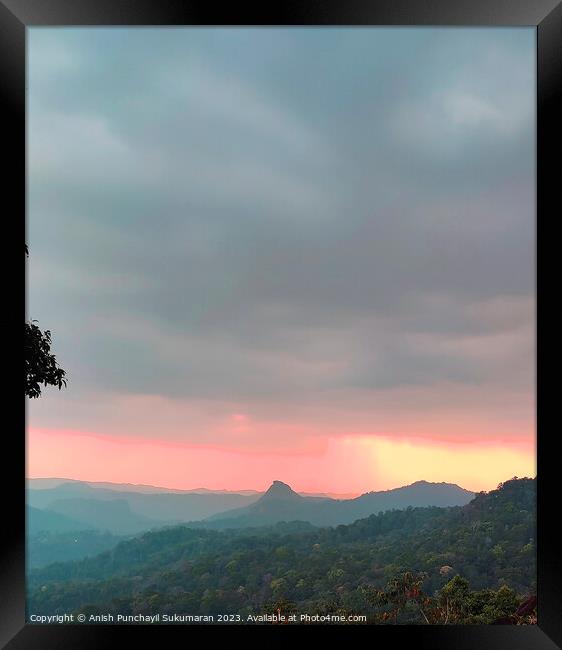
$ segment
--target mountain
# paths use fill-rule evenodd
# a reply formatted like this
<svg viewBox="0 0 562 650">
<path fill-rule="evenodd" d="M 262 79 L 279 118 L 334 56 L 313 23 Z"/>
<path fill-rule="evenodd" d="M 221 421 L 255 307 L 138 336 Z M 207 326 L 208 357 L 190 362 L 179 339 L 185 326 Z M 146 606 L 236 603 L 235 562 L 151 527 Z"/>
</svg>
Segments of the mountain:
<svg viewBox="0 0 562 650">
<path fill-rule="evenodd" d="M 231 490 L 221 489 L 215 490 L 202 487 L 188 490 L 169 488 L 143 484 L 83 481 L 75 479 L 59 478 L 27 478 L 28 488 L 36 490 L 54 488 L 66 483 L 85 485 L 94 488 L 103 488 L 114 491 L 123 492 L 133 492 L 147 494 L 160 494 L 164 493 L 179 494 L 236 494 L 248 496 L 258 496 L 263 493 L 255 490 Z"/>
<path fill-rule="evenodd" d="M 237 493 L 231 493 L 147 492 L 137 492 L 126 489 L 109 489 L 105 487 L 94 487 L 90 484 L 78 481 L 65 482 L 49 487 L 49 483 L 38 483 L 46 487 L 33 488 L 34 483 L 30 480 L 27 491 L 27 504 L 40 509 L 58 509 L 52 505 L 62 500 L 67 501 L 74 499 L 78 500 L 74 508 L 70 503 L 66 503 L 65 512 L 80 512 L 79 504 L 83 499 L 98 501 L 97 512 L 101 513 L 104 507 L 103 502 L 119 500 L 127 502 L 132 514 L 150 520 L 145 530 L 157 524 L 161 526 L 182 522 L 200 520 L 215 514 L 251 504 L 259 497 L 260 493 L 246 495 Z M 95 517 L 90 521 L 90 527 L 94 526 Z M 121 532 L 115 529 L 109 529 L 115 532 Z"/>
<path fill-rule="evenodd" d="M 204 523 L 209 522 L 211 528 L 235 528 L 267 526 L 282 521 L 307 521 L 315 525 L 313 519 L 317 519 L 316 508 L 330 499 L 315 497 L 305 497 L 298 494 L 288 485 L 276 479 L 264 494 L 256 501 L 248 506 L 215 515 L 206 519 Z"/>
<path fill-rule="evenodd" d="M 389 490 L 376 492 L 370 492 L 345 502 L 341 502 L 336 508 L 341 516 L 341 523 L 350 523 L 357 519 L 368 516 L 373 513 L 394 509 L 403 509 L 409 507 L 425 507 L 429 506 L 446 507 L 466 504 L 474 497 L 474 493 L 464 489 L 457 485 L 443 482 L 435 483 L 424 481 L 418 481 L 409 485 Z"/>
<path fill-rule="evenodd" d="M 281 481 L 275 481 L 265 493 L 248 491 L 244 494 L 235 492 L 199 491 L 156 491 L 165 489 L 148 486 L 125 484 L 91 483 L 73 480 L 58 483 L 64 479 L 29 479 L 26 502 L 32 507 L 57 512 L 83 524 L 82 528 L 107 530 L 114 534 L 132 534 L 160 526 L 176 525 L 182 523 L 215 529 L 266 526 L 282 521 L 306 521 L 316 526 L 330 526 L 349 523 L 376 512 L 411 506 L 442 506 L 463 505 L 474 495 L 454 484 L 419 481 L 410 485 L 382 492 L 370 492 L 351 499 L 334 499 L 324 495 L 301 495 Z"/>
<path fill-rule="evenodd" d="M 120 499 L 101 501 L 94 499 L 76 498 L 54 500 L 51 504 L 50 510 L 71 519 L 81 518 L 86 524 L 81 526 L 80 530 L 95 529 L 120 534 L 130 534 L 148 530 L 155 527 L 161 527 L 161 523 L 138 514 L 132 511 L 128 502 L 124 499 Z"/>
<path fill-rule="evenodd" d="M 280 521 L 290 521 L 295 520 L 306 521 L 316 526 L 332 526 L 351 523 L 356 520 L 383 511 L 413 507 L 436 506 L 442 507 L 464 505 L 473 498 L 474 494 L 454 484 L 419 481 L 410 485 L 385 491 L 367 493 L 353 499 L 337 500 L 319 497 L 305 497 L 296 493 L 287 484 L 275 480 L 266 493 L 253 504 L 209 517 L 204 522 L 211 528 L 238 528 L 270 525 Z"/>
<path fill-rule="evenodd" d="M 53 488 L 63 483 L 68 482 L 72 482 L 74 479 L 67 479 L 52 477 L 46 478 L 30 478 L 26 479 L 27 489 L 46 489 Z"/>
<path fill-rule="evenodd" d="M 356 493 L 342 493 L 320 492 L 299 492 L 300 495 L 306 497 L 313 497 L 328 498 L 338 500 L 344 500 L 356 498 L 360 494 Z"/>
<path fill-rule="evenodd" d="M 110 533 L 96 530 L 74 530 L 66 532 L 55 531 L 51 532 L 43 530 L 34 534 L 28 534 L 26 548 L 27 553 L 26 562 L 28 570 L 45 566 L 57 562 L 66 562 L 96 555 L 114 547 L 121 541 L 128 538 L 124 536 L 115 536 Z"/>
<path fill-rule="evenodd" d="M 234 490 L 222 489 L 213 489 L 202 487 L 190 489 L 183 489 L 169 488 L 143 484 L 84 481 L 74 479 L 50 477 L 48 478 L 31 478 L 27 479 L 28 489 L 36 490 L 53 488 L 66 483 L 82 484 L 95 488 L 103 488 L 120 492 L 134 492 L 148 494 L 160 494 L 164 493 L 181 494 L 212 494 L 221 495 L 228 494 L 259 497 L 264 493 L 257 490 L 241 489 Z M 359 495 L 356 493 L 330 493 L 300 492 L 301 496 L 320 497 L 338 499 L 347 499 L 354 498 Z"/>
<path fill-rule="evenodd" d="M 300 495 L 296 492 L 288 485 L 280 481 L 275 480 L 268 489 L 256 502 L 244 509 L 253 512 L 266 512 L 270 509 L 279 509 L 295 507 L 298 508 L 301 504 L 305 503 L 307 498 Z"/>
<path fill-rule="evenodd" d="M 350 523 L 373 513 L 411 506 L 444 506 L 465 505 L 474 495 L 454 484 L 419 481 L 410 485 L 381 492 L 370 492 L 351 499 L 334 499 L 323 495 L 306 496 L 298 493 L 281 481 L 274 481 L 266 493 L 250 492 L 245 494 L 233 492 L 168 491 L 156 492 L 160 487 L 125 484 L 90 483 L 72 480 L 58 483 L 59 479 L 29 479 L 26 499 L 29 506 L 62 514 L 84 524 L 86 528 L 107 531 L 119 535 L 136 533 L 157 527 L 188 523 L 195 526 L 218 529 L 268 526 L 281 521 L 306 521 L 315 526 L 333 526 Z"/>
<path fill-rule="evenodd" d="M 274 611 L 279 607 L 302 613 L 362 613 L 372 616 L 375 610 L 369 595 L 373 589 L 382 589 L 391 578 L 412 573 L 421 576 L 423 593 L 430 595 L 450 584 L 461 587 L 467 579 L 471 589 L 483 590 L 470 597 L 470 605 L 480 609 L 482 618 L 470 622 L 493 622 L 496 612 L 486 610 L 494 589 L 503 602 L 524 599 L 536 586 L 536 479 L 513 479 L 488 493 L 480 493 L 465 506 L 412 508 L 385 512 L 334 528 L 318 528 L 297 524 L 279 524 L 268 529 L 208 530 L 179 527 L 156 531 L 122 542 L 109 551 L 79 561 L 59 563 L 29 572 L 28 583 L 28 611 L 47 615 L 68 612 L 154 614 L 180 611 L 195 615 L 233 614 L 243 616 Z M 273 504 L 302 503 L 285 484 L 274 484 L 266 500 Z M 419 606 L 404 609 L 419 618 L 411 622 L 424 623 Z"/>
<path fill-rule="evenodd" d="M 43 510 L 29 506 L 28 505 L 26 515 L 26 533 L 28 537 L 43 532 L 55 533 L 84 530 L 92 527 L 86 523 L 51 510 Z"/>
<path fill-rule="evenodd" d="M 96 531 L 92 521 L 80 520 L 52 510 L 41 510 L 27 505 L 26 512 L 26 541 L 27 563 L 28 568 L 40 567 L 56 561 L 65 561 L 73 559 L 80 559 L 89 555 L 94 555 L 115 546 L 124 537 L 116 537 L 107 532 Z M 80 511 L 80 516 L 87 515 L 87 511 Z"/>
</svg>

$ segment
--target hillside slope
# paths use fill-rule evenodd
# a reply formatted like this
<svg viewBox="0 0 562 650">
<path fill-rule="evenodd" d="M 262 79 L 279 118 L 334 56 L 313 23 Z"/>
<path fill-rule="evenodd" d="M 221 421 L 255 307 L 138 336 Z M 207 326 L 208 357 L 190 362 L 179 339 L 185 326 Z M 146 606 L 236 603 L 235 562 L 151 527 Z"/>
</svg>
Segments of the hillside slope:
<svg viewBox="0 0 562 650">
<path fill-rule="evenodd" d="M 379 512 L 410 507 L 438 506 L 442 507 L 465 505 L 474 497 L 473 493 L 453 484 L 420 481 L 407 486 L 380 492 L 370 492 L 353 499 L 337 500 L 326 498 L 300 496 L 286 484 L 275 480 L 268 491 L 255 502 L 245 507 L 232 510 L 209 517 L 205 522 L 209 528 L 220 529 L 271 525 L 281 521 L 300 520 L 307 521 L 316 526 L 331 526 L 349 523 Z"/>
<path fill-rule="evenodd" d="M 42 532 L 54 533 L 84 530 L 92 527 L 88 523 L 65 515 L 55 511 L 38 509 L 31 506 L 27 506 L 26 511 L 26 535 L 32 536 Z"/>
<path fill-rule="evenodd" d="M 217 531 L 177 527 L 145 534 L 140 537 L 118 544 L 115 549 L 78 562 L 60 563 L 29 573 L 29 610 L 50 614 L 75 611 L 87 605 L 104 611 L 218 613 L 258 612 L 274 601 L 291 601 L 300 612 L 319 612 L 329 606 L 367 612 L 369 606 L 362 595 L 364 587 L 384 585 L 391 576 L 404 571 L 425 572 L 424 591 L 431 594 L 456 575 L 467 578 L 474 589 L 498 588 L 505 585 L 524 595 L 533 590 L 535 582 L 535 479 L 516 479 L 491 492 L 479 494 L 466 506 L 446 508 L 411 508 L 374 515 L 349 525 L 311 530 L 308 524 L 280 525 L 267 529 Z"/>
<path fill-rule="evenodd" d="M 54 509 L 53 503 L 65 500 L 70 509 L 69 501 L 85 499 L 99 501 L 99 512 L 104 509 L 104 502 L 118 500 L 127 502 L 131 511 L 140 517 L 145 517 L 165 525 L 172 523 L 184 522 L 203 519 L 214 514 L 250 504 L 258 498 L 260 494 L 178 492 L 136 492 L 129 489 L 116 489 L 98 486 L 94 487 L 86 482 L 72 481 L 49 487 L 39 488 L 27 487 L 27 505 L 42 509 Z"/>
</svg>

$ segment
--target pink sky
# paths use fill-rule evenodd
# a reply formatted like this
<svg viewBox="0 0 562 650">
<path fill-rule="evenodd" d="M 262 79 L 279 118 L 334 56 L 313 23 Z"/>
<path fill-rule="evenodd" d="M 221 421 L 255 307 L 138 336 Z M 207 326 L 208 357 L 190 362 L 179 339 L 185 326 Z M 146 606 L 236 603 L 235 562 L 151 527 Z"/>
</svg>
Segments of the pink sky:
<svg viewBox="0 0 562 650">
<path fill-rule="evenodd" d="M 534 445 L 526 441 L 510 440 L 488 442 L 442 442 L 423 439 L 368 436 L 328 437 L 297 449 L 282 451 L 254 451 L 169 442 L 147 438 L 116 438 L 79 431 L 31 429 L 28 435 L 27 473 L 29 477 L 58 477 L 97 481 L 141 483 L 179 489 L 205 487 L 213 489 L 266 489 L 273 480 L 283 480 L 299 491 L 362 492 L 392 488 L 419 480 L 444 481 L 458 484 L 473 491 L 488 490 L 512 476 L 536 476 Z"/>
<path fill-rule="evenodd" d="M 392 488 L 419 480 L 452 482 L 472 490 L 490 489 L 513 476 L 535 476 L 535 131 L 535 34 L 533 30 L 428 29 L 400 30 L 128 30 L 125 48 L 121 29 L 29 30 L 28 224 L 28 316 L 53 333 L 53 352 L 70 379 L 65 390 L 48 389 L 28 407 L 28 476 L 153 484 L 173 488 L 265 489 L 276 478 L 298 490 L 347 493 Z"/>
<path fill-rule="evenodd" d="M 299 491 L 342 493 L 360 493 L 372 490 L 388 489 L 420 480 L 453 482 L 473 491 L 488 490 L 514 476 L 535 476 L 534 402 L 524 392 L 517 404 L 512 393 L 503 394 L 500 390 L 486 394 L 481 387 L 457 387 L 444 384 L 440 389 L 419 387 L 361 395 L 333 391 L 310 403 L 296 403 L 284 411 L 275 401 L 267 404 L 204 400 L 172 399 L 157 395 L 74 394 L 70 391 L 49 390 L 42 399 L 30 402 L 30 422 L 27 444 L 29 477 L 57 477 L 96 481 L 139 483 L 179 489 L 266 489 L 273 480 L 283 480 Z M 90 427 L 80 426 L 86 413 Z M 61 419 L 71 425 L 60 426 Z"/>
</svg>

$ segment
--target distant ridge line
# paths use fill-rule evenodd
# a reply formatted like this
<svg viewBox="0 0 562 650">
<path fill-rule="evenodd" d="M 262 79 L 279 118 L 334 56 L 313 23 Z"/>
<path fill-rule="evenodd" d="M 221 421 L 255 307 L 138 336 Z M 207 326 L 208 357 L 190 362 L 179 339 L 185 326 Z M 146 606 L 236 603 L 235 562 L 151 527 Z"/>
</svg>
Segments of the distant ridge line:
<svg viewBox="0 0 562 650">
<path fill-rule="evenodd" d="M 276 483 L 288 484 L 281 481 L 273 480 L 269 488 L 264 490 L 246 489 L 215 489 L 203 487 L 191 488 L 175 488 L 139 483 L 104 481 L 92 481 L 80 479 L 59 477 L 25 477 L 31 489 L 48 489 L 64 483 L 80 483 L 96 487 L 119 491 L 124 489 L 131 490 L 149 490 L 159 493 L 196 494 L 231 494 L 254 495 L 263 495 Z M 309 497 L 322 497 L 334 499 L 351 499 L 359 497 L 365 494 L 383 493 L 419 485 L 446 485 L 458 488 L 467 492 L 476 493 L 477 491 L 467 489 L 455 483 L 444 481 L 437 481 L 417 480 L 412 483 L 383 489 L 378 489 L 361 492 L 340 493 L 327 491 L 296 490 L 290 489 L 300 496 Z M 44 487 L 34 487 L 33 483 L 41 482 L 50 483 Z"/>
</svg>

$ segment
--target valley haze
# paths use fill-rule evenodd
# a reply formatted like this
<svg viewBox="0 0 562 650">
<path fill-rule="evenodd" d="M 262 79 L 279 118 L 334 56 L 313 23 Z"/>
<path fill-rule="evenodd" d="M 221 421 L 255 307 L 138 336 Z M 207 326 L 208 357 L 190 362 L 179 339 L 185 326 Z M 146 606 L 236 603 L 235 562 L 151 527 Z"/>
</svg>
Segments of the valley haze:
<svg viewBox="0 0 562 650">
<path fill-rule="evenodd" d="M 56 478 L 40 478 L 27 480 L 27 532 L 29 569 L 62 560 L 77 559 L 114 547 L 121 541 L 150 530 L 179 525 L 208 530 L 265 528 L 286 522 L 310 528 L 343 525 L 379 512 L 416 507 L 448 507 L 465 505 L 474 497 L 474 493 L 452 484 L 419 481 L 407 486 L 345 498 L 335 498 L 322 494 L 299 494 L 283 481 L 274 480 L 266 492 L 244 490 L 239 492 L 202 490 L 174 491 L 154 486 L 89 482 Z"/>
<path fill-rule="evenodd" d="M 298 494 L 283 482 L 275 480 L 265 493 L 246 491 L 172 491 L 151 486 L 143 486 L 137 491 L 130 485 L 68 481 L 61 479 L 28 479 L 27 504 L 32 509 L 30 521 L 34 522 L 40 515 L 38 511 L 56 516 L 53 531 L 60 522 L 60 517 L 66 517 L 85 528 L 91 527 L 117 533 L 132 533 L 160 525 L 190 522 L 209 527 L 239 527 L 274 524 L 280 521 L 302 520 L 319 525 L 333 525 L 347 523 L 380 511 L 413 506 L 442 506 L 465 505 L 475 494 L 452 484 L 420 482 L 390 490 L 366 493 L 357 497 L 335 499 L 324 494 Z"/>
</svg>

